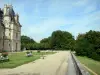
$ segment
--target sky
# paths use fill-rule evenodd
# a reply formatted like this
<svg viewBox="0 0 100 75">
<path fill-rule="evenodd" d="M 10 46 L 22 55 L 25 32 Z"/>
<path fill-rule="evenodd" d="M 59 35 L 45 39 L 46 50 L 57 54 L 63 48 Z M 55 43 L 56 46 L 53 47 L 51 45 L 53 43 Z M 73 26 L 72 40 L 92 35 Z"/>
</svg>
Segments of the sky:
<svg viewBox="0 0 100 75">
<path fill-rule="evenodd" d="M 39 42 L 41 39 L 49 37 L 52 33 L 54 31 L 58 30 L 67 31 L 71 33 L 76 38 L 79 33 L 84 33 L 89 31 L 90 30 L 100 31 L 100 0 L 0 0 L 0 8 L 3 8 L 4 6 L 4 4 L 12 4 L 13 6 L 14 11 L 19 14 L 19 19 L 21 26 L 22 24 L 21 35 L 26 35 L 32 38 L 36 41 Z"/>
</svg>

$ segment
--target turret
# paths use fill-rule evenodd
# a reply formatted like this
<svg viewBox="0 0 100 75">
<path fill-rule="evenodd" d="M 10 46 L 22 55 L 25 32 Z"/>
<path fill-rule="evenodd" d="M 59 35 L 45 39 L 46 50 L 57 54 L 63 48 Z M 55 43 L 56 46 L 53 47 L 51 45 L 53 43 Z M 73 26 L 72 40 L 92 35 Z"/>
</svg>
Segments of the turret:
<svg viewBox="0 0 100 75">
<path fill-rule="evenodd" d="M 13 10 L 13 6 L 11 5 L 10 5 L 5 4 L 4 6 L 3 13 L 4 11 L 4 16 L 14 16 L 15 14 Z"/>
<path fill-rule="evenodd" d="M 4 16 L 8 15 L 7 10 L 7 4 L 5 4 L 4 6 L 3 13 L 4 11 Z"/>
<path fill-rule="evenodd" d="M 7 20 L 5 21 L 11 22 L 15 15 L 14 10 L 13 12 L 13 7 L 14 6 L 5 4 L 4 7 L 3 11 L 4 13 L 4 21 Z"/>
<path fill-rule="evenodd" d="M 19 15 L 17 13 L 15 16 L 15 21 L 18 22 L 19 22 Z"/>
</svg>

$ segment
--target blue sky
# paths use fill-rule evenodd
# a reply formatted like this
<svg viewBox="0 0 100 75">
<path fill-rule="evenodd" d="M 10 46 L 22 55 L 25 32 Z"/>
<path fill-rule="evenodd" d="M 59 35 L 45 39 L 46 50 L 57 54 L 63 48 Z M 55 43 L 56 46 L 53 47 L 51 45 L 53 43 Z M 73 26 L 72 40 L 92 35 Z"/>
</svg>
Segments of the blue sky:
<svg viewBox="0 0 100 75">
<path fill-rule="evenodd" d="M 93 30 L 100 31 L 100 0 L 0 0 L 0 7 L 3 8 L 4 4 L 12 4 L 14 9 L 16 13 L 19 13 L 20 18 L 20 22 L 22 26 L 22 35 L 26 35 L 29 36 L 38 42 L 43 38 L 45 38 L 51 35 L 52 32 L 56 30 L 61 30 L 68 31 L 74 35 L 75 37 L 80 33 L 84 33 L 90 30 Z"/>
</svg>

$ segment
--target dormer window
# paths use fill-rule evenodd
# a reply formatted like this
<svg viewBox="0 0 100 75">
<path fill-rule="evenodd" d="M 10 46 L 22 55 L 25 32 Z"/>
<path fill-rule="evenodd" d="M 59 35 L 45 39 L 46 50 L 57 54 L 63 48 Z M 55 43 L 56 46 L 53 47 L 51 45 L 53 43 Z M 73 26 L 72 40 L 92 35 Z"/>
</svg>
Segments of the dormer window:
<svg viewBox="0 0 100 75">
<path fill-rule="evenodd" d="M 9 15 L 9 8 L 7 8 L 7 10 L 6 14 Z"/>
</svg>

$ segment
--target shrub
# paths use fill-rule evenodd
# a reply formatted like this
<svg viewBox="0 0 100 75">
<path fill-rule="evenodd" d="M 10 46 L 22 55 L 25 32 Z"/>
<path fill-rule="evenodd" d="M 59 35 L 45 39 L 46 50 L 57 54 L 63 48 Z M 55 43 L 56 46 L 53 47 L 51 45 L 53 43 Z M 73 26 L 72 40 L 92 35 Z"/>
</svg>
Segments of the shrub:
<svg viewBox="0 0 100 75">
<path fill-rule="evenodd" d="M 1 55 L 4 57 L 7 57 L 8 56 L 8 52 L 5 50 L 4 50 Z"/>
<path fill-rule="evenodd" d="M 40 53 L 40 50 L 37 50 L 37 53 Z"/>
<path fill-rule="evenodd" d="M 4 50 L 1 55 L 0 60 L 0 62 L 7 61 L 9 61 L 8 54 L 9 53 L 5 50 Z"/>
</svg>

